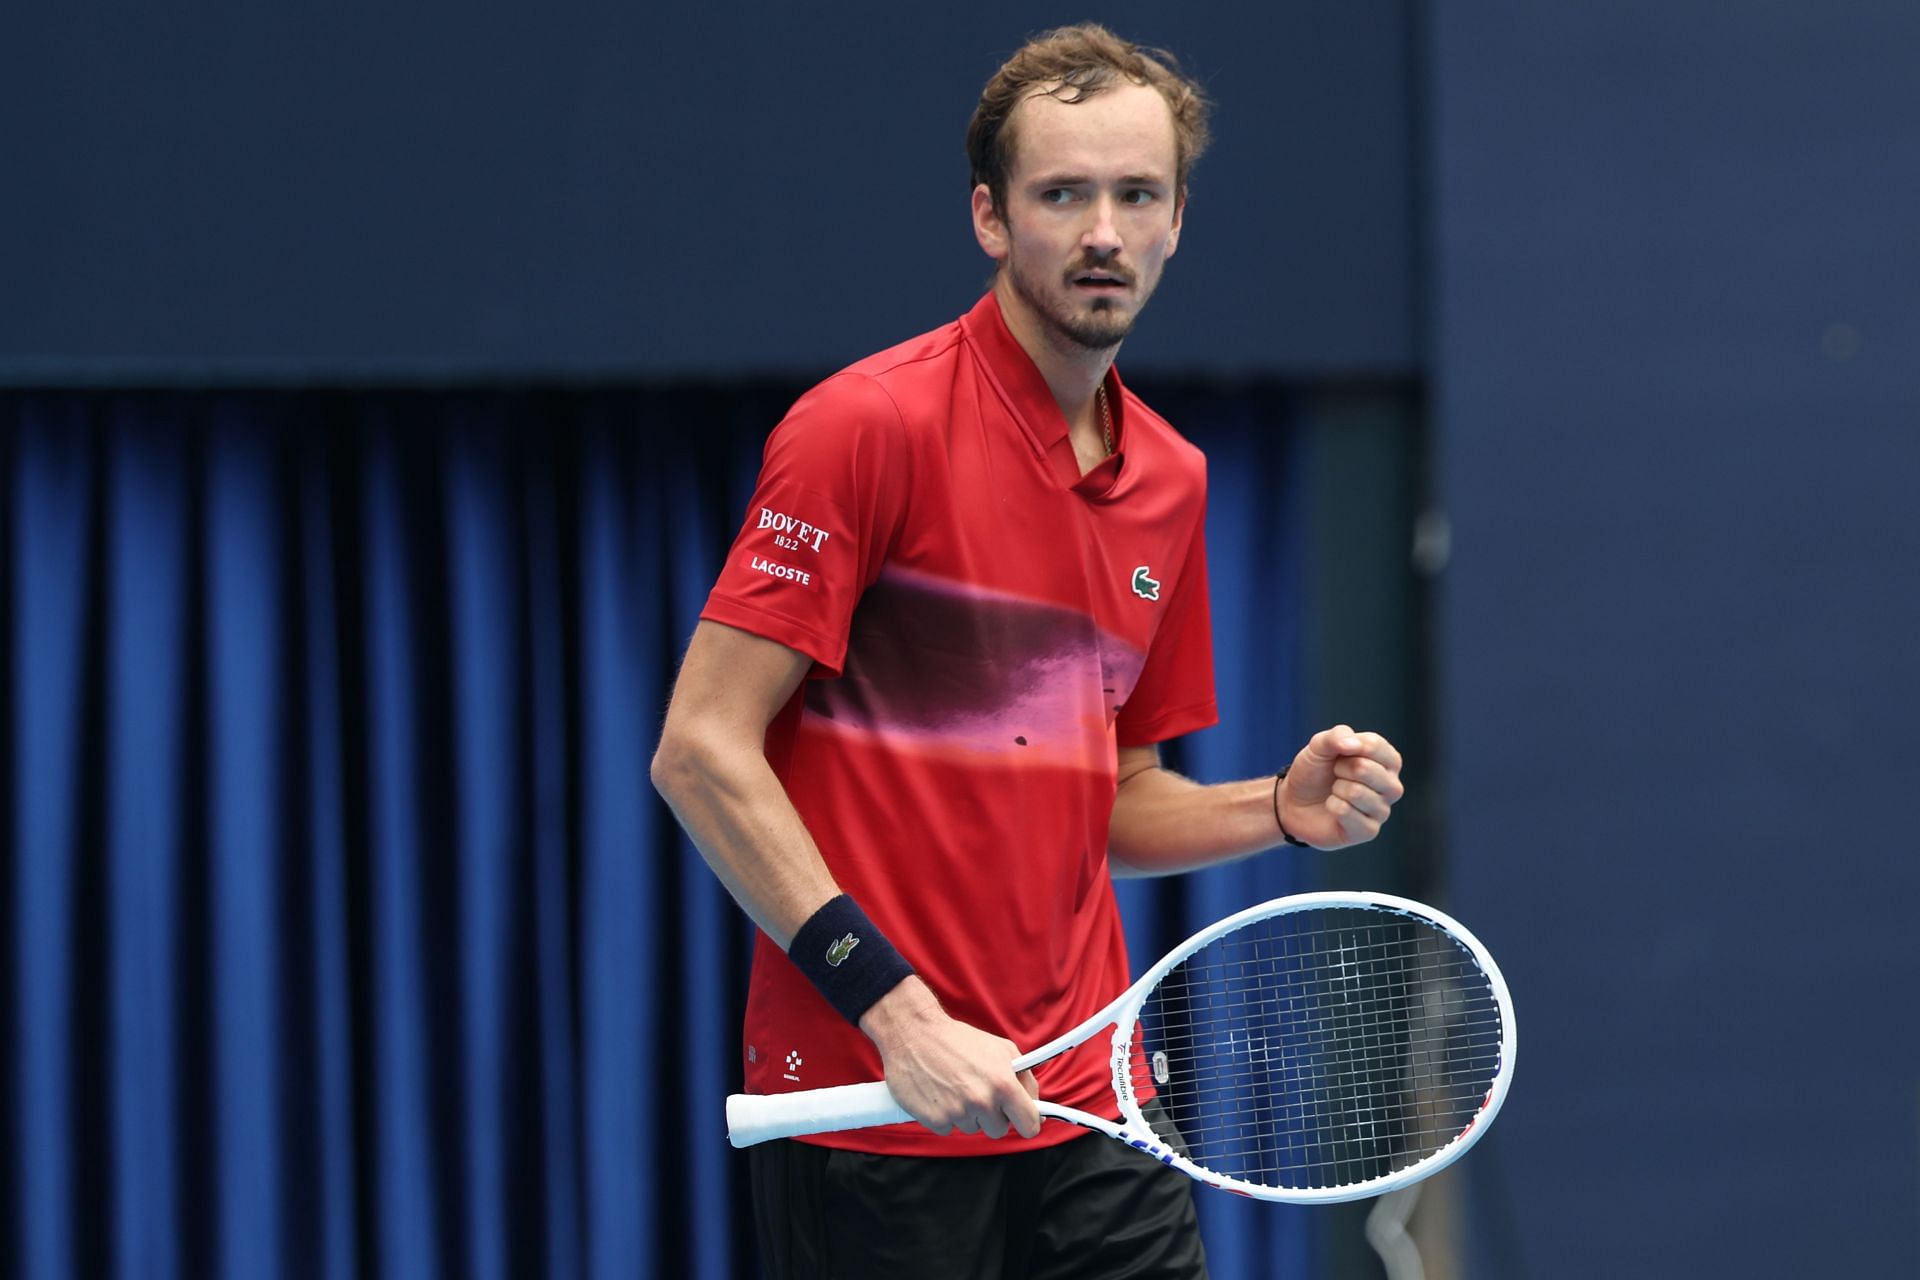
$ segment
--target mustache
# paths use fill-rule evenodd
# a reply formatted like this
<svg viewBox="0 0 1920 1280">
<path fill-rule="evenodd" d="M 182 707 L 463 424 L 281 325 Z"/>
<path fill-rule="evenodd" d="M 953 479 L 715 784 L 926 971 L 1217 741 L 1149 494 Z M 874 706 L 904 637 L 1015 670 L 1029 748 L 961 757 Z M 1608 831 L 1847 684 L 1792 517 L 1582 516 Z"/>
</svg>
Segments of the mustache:
<svg viewBox="0 0 1920 1280">
<path fill-rule="evenodd" d="M 1067 279 L 1072 280 L 1091 274 L 1107 277 L 1131 287 L 1135 282 L 1135 276 L 1132 271 L 1097 259 L 1084 259 L 1067 272 Z"/>
</svg>

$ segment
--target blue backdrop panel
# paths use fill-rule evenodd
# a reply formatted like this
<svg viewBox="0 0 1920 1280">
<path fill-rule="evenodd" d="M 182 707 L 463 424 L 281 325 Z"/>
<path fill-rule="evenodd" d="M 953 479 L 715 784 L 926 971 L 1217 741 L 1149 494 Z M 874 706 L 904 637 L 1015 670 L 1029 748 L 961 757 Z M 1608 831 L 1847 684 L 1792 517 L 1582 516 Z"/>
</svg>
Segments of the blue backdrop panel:
<svg viewBox="0 0 1920 1280">
<path fill-rule="evenodd" d="M 81 1276 L 751 1276 L 743 1158 L 724 1144 L 723 1098 L 736 1084 L 749 929 L 653 795 L 646 772 L 673 667 L 744 507 L 763 438 L 793 390 L 746 386 L 724 392 L 3 393 L 0 404 L 0 923 L 1 1273 L 36 1280 Z M 1177 763 L 1207 779 L 1258 774 L 1298 747 L 1301 556 L 1292 405 L 1271 387 L 1229 395 L 1174 386 L 1148 394 L 1213 455 L 1210 527 L 1223 726 L 1178 745 Z M 1143 963 L 1208 919 L 1304 884 L 1305 862 L 1282 854 L 1182 880 L 1125 886 L 1134 952 Z M 1203 1229 L 1219 1275 L 1310 1270 L 1318 1248 L 1312 1215 L 1203 1194 Z"/>
<path fill-rule="evenodd" d="M 773 370 L 823 372 L 927 327 L 990 273 L 970 233 L 964 129 L 982 84 L 1030 32 L 1088 17 L 1083 6 L 994 0 L 966 5 L 606 4 L 535 9 L 484 0 L 478 3 L 101 12 L 92 7 L 15 6 L 0 35 L 0 152 L 9 195 L 0 212 L 0 381 L 143 380 L 570 374 L 629 377 Z M 1217 146 L 1198 172 L 1187 232 L 1162 305 L 1129 349 L 1130 368 L 1278 373 L 1312 369 L 1405 371 L 1413 361 L 1413 214 L 1404 0 L 1186 8 L 1121 0 L 1099 16 L 1124 34 L 1175 49 L 1218 98 Z"/>
<path fill-rule="evenodd" d="M 1511 976 L 1527 1042 L 1508 1110 L 1470 1162 L 1476 1276 L 1920 1275 L 1920 1021 L 1911 1016 L 1920 960 L 1905 907 L 1920 891 L 1908 800 L 1920 787 L 1913 638 L 1920 633 L 1913 484 L 1920 471 L 1920 325 L 1910 283 L 1920 277 L 1919 9 L 1897 3 L 1632 3 L 1436 5 L 1430 15 L 1436 130 L 1438 467 L 1454 537 L 1440 616 L 1454 902 Z"/>
</svg>

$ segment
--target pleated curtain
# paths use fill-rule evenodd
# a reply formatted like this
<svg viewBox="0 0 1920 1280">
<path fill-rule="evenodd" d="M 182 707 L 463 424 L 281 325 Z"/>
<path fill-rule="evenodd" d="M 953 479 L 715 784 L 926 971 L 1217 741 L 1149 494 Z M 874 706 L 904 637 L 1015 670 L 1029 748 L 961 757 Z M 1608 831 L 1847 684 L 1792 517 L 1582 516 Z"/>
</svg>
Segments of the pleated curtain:
<svg viewBox="0 0 1920 1280">
<path fill-rule="evenodd" d="M 752 1277 L 744 1162 L 724 1141 L 723 1098 L 740 1080 L 738 1032 L 751 931 L 653 794 L 646 771 L 676 662 L 746 503 L 764 435 L 800 387 L 772 385 L 622 390 L 64 390 L 0 392 L 0 634 L 0 1271 L 15 1277 Z M 1175 747 L 1172 762 L 1203 779 L 1268 773 L 1299 745 L 1301 540 L 1292 410 L 1281 392 L 1167 386 L 1149 395 L 1209 453 L 1216 660 L 1224 724 Z M 1121 885 L 1137 965 L 1205 921 L 1301 884 L 1300 862 L 1277 855 L 1186 878 Z M 1215 1275 L 1305 1274 L 1315 1248 L 1311 1215 L 1205 1193 L 1200 1200 Z"/>
</svg>

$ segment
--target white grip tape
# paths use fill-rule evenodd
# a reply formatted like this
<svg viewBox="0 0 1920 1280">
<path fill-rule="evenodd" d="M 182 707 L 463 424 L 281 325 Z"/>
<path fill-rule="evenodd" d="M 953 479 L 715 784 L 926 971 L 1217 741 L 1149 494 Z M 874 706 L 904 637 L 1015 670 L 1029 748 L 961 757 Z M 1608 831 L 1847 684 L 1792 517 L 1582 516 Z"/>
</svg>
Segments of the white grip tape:
<svg viewBox="0 0 1920 1280">
<path fill-rule="evenodd" d="M 768 1095 L 732 1094 L 726 1107 L 730 1142 L 736 1149 L 779 1138 L 912 1121 L 912 1115 L 898 1105 L 884 1081 Z"/>
</svg>

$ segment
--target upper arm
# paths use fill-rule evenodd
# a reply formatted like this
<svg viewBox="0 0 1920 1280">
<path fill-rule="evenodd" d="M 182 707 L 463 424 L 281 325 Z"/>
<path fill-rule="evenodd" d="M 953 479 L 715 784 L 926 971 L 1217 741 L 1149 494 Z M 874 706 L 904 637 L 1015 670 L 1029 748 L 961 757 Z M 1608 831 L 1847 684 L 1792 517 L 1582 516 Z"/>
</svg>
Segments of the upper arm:
<svg viewBox="0 0 1920 1280">
<path fill-rule="evenodd" d="M 1123 785 L 1131 778 L 1147 770 L 1161 767 L 1160 749 L 1156 743 L 1134 746 L 1122 746 L 1118 748 L 1118 764 L 1116 786 Z"/>
<path fill-rule="evenodd" d="M 908 442 L 898 410 L 888 393 L 872 379 L 845 374 L 820 385 L 797 402 L 768 439 L 758 480 L 740 528 L 701 616 L 748 631 L 809 655 L 827 672 L 837 674 L 843 662 L 851 619 L 863 592 L 876 580 L 902 527 L 911 480 Z"/>
<path fill-rule="evenodd" d="M 699 621 L 685 654 L 668 709 L 661 747 L 685 739 L 761 747 L 768 724 L 789 701 L 814 662 L 808 655 L 766 638 L 719 622 Z"/>
<path fill-rule="evenodd" d="M 1108 859 L 1110 874 L 1123 878 L 1154 873 L 1148 869 L 1136 868 L 1128 858 L 1130 836 L 1143 812 L 1152 813 L 1156 792 L 1173 776 L 1162 773 L 1160 751 L 1157 744 L 1119 746 L 1115 802 L 1109 822 Z M 1137 778 L 1143 780 L 1129 791 L 1128 783 Z"/>
</svg>

